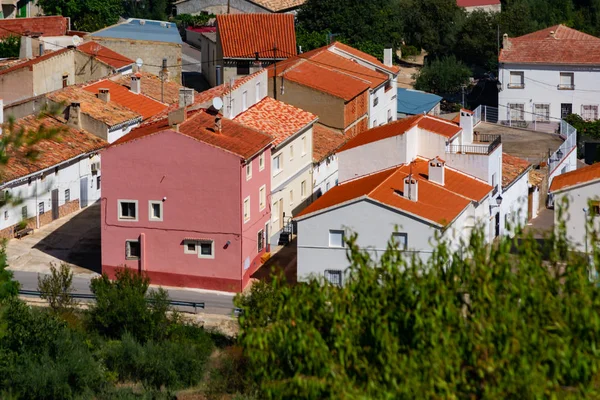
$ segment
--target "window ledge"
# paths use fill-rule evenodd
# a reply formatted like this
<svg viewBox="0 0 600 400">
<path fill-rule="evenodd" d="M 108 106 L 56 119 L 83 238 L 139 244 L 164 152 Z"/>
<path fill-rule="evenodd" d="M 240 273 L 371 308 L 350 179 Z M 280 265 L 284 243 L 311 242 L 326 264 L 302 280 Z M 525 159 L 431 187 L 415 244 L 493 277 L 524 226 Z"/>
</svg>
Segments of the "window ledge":
<svg viewBox="0 0 600 400">
<path fill-rule="evenodd" d="M 279 175 L 283 172 L 283 169 L 279 169 L 281 170 L 275 171 L 275 174 L 274 172 L 273 177 L 275 177 Z"/>
</svg>

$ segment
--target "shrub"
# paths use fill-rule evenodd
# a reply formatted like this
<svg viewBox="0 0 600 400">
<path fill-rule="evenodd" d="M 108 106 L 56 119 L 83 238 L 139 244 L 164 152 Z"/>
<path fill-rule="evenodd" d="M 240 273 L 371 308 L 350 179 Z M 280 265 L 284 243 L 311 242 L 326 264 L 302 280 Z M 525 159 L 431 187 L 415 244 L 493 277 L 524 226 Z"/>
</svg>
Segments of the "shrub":
<svg viewBox="0 0 600 400">
<path fill-rule="evenodd" d="M 6 38 L 0 41 L 0 58 L 10 58 L 19 57 L 20 49 L 20 37 L 13 35 L 11 35 Z"/>
<path fill-rule="evenodd" d="M 248 371 L 248 361 L 243 355 L 242 349 L 238 347 L 229 347 L 219 354 L 219 357 L 215 359 L 214 364 L 210 370 L 207 386 L 206 395 L 209 399 L 220 399 L 223 394 L 230 394 L 253 393 L 257 389 Z"/>
<path fill-rule="evenodd" d="M 73 274 L 68 264 L 62 263 L 59 270 L 55 265 L 50 265 L 51 275 L 48 275 L 42 278 L 38 275 L 38 289 L 41 294 L 40 298 L 47 300 L 52 310 L 57 311 L 66 310 L 72 308 L 74 304 L 72 296 L 71 298 Z"/>
<path fill-rule="evenodd" d="M 401 48 L 401 52 L 402 58 L 417 56 L 421 54 L 421 51 L 414 46 L 410 45 L 402 45 Z"/>
<path fill-rule="evenodd" d="M 12 272 L 6 269 L 8 266 L 5 245 L 3 242 L 0 246 L 0 301 L 4 299 L 16 297 L 18 293 L 20 285 L 17 281 L 13 280 L 13 276 Z"/>
<path fill-rule="evenodd" d="M 458 60 L 453 56 L 434 60 L 426 64 L 415 76 L 415 89 L 421 90 L 438 94 L 452 94 L 457 93 L 461 90 L 461 86 L 468 84 L 471 73 L 470 69 L 462 62 Z"/>
</svg>

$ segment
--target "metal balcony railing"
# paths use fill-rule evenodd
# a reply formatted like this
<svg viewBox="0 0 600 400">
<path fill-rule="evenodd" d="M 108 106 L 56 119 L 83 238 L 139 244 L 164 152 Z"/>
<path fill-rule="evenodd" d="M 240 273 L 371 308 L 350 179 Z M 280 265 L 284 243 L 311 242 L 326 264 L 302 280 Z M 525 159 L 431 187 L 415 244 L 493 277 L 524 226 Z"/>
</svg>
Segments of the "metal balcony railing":
<svg viewBox="0 0 600 400">
<path fill-rule="evenodd" d="M 492 153 L 501 143 L 501 135 L 477 135 L 480 136 L 485 136 L 486 142 L 484 143 L 489 143 L 487 146 L 474 144 L 468 145 L 448 145 L 446 152 L 456 154 L 473 154 L 488 155 Z"/>
<path fill-rule="evenodd" d="M 575 89 L 575 85 L 573 84 L 560 84 L 557 86 L 558 90 L 573 90 Z"/>
<path fill-rule="evenodd" d="M 510 83 L 506 86 L 510 89 L 523 89 L 525 88 L 525 84 L 523 83 Z"/>
</svg>

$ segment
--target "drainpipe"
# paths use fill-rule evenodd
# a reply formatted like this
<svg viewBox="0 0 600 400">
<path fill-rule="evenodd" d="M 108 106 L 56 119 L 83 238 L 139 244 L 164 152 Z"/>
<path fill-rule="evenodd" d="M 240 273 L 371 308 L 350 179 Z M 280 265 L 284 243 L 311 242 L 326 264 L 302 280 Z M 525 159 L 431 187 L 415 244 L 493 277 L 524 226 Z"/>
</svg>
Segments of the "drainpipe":
<svg viewBox="0 0 600 400">
<path fill-rule="evenodd" d="M 146 270 L 145 255 L 145 233 L 141 233 L 140 236 L 140 272 L 142 272 Z"/>
<path fill-rule="evenodd" d="M 35 184 L 35 199 L 36 199 L 34 207 L 36 211 L 36 229 L 39 229 L 40 227 L 40 220 L 38 202 L 38 180 L 36 177 Z"/>
</svg>

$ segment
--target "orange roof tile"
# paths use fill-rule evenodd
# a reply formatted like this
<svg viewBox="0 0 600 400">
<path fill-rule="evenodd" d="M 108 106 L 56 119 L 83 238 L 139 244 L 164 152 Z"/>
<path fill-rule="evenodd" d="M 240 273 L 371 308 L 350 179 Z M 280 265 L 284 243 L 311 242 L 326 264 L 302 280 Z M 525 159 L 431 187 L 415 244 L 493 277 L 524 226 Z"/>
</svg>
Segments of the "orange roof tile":
<svg viewBox="0 0 600 400">
<path fill-rule="evenodd" d="M 499 0 L 457 0 L 457 5 L 460 7 L 468 7 L 483 6 L 496 5 L 501 4 Z"/>
<path fill-rule="evenodd" d="M 313 126 L 313 162 L 319 162 L 334 153 L 338 148 L 344 144 L 347 139 L 342 133 L 326 127 L 318 123 Z"/>
<path fill-rule="evenodd" d="M 307 0 L 253 0 L 253 2 L 273 12 L 279 12 L 296 8 L 304 4 Z"/>
<path fill-rule="evenodd" d="M 346 182 L 333 188 L 307 207 L 297 218 L 306 216 L 315 212 L 324 210 L 364 196 L 392 207 L 406 212 L 442 226 L 446 226 L 456 218 L 468 206 L 471 201 L 481 201 L 491 192 L 492 187 L 483 182 L 447 167 L 445 171 L 445 185 L 442 186 L 428 180 L 428 161 L 420 158 L 411 164 L 413 177 L 418 180 L 418 201 L 413 201 L 404 197 L 404 179 L 410 174 L 411 166 L 407 164 L 371 175 Z"/>
<path fill-rule="evenodd" d="M 20 18 L 4 19 L 0 20 L 0 39 L 13 35 L 17 36 L 26 34 L 37 33 L 41 34 L 43 36 L 61 36 L 66 35 L 69 25 L 69 19 L 62 16 L 43 16 L 45 17 Z"/>
<path fill-rule="evenodd" d="M 0 75 L 6 74 L 26 67 L 30 67 L 41 62 L 66 53 L 73 50 L 68 48 L 63 49 L 46 53 L 44 55 L 22 62 L 0 71 Z"/>
<path fill-rule="evenodd" d="M 544 174 L 538 170 L 532 168 L 529 172 L 529 183 L 534 186 L 538 186 L 543 182 L 545 178 L 545 174 Z"/>
<path fill-rule="evenodd" d="M 383 69 L 391 73 L 396 74 L 400 71 L 400 67 L 395 65 L 390 67 L 385 65 L 381 62 L 375 57 L 340 42 L 333 42 L 330 46 L 338 49 L 351 55 L 369 62 L 375 65 L 379 68 Z"/>
<path fill-rule="evenodd" d="M 529 168 L 531 165 L 528 161 L 518 157 L 503 153 L 502 156 L 502 187 L 506 187 L 509 185 Z"/>
<path fill-rule="evenodd" d="M 83 89 L 93 94 L 97 94 L 99 90 L 105 88 L 110 90 L 110 102 L 115 102 L 141 115 L 145 119 L 149 118 L 159 113 L 167 108 L 167 105 L 161 103 L 141 94 L 139 95 L 132 92 L 126 87 L 118 84 L 108 79 L 106 79 L 84 87 Z"/>
<path fill-rule="evenodd" d="M 178 104 L 179 100 L 179 89 L 183 87 L 183 86 L 174 81 L 171 80 L 164 82 L 164 93 L 161 80 L 158 76 L 145 72 L 138 72 L 140 79 L 140 89 L 142 94 L 160 102 L 163 102 L 167 104 Z M 131 88 L 131 75 L 119 75 L 110 79 L 127 88 Z M 164 101 L 161 100 L 164 94 Z M 197 97 L 198 93 L 195 94 Z"/>
<path fill-rule="evenodd" d="M 288 104 L 281 102 L 269 97 L 265 97 L 259 102 L 244 112 L 235 117 L 234 121 L 270 135 L 274 138 L 273 142 L 276 147 L 290 137 L 318 119 L 318 117 L 311 113 L 300 109 Z"/>
<path fill-rule="evenodd" d="M 90 41 L 82 44 L 77 47 L 77 51 L 78 50 L 94 57 L 104 63 L 117 69 L 124 67 L 128 65 L 132 65 L 134 61 L 94 41 Z"/>
<path fill-rule="evenodd" d="M 4 183 L 48 168 L 77 156 L 101 149 L 107 145 L 105 141 L 85 131 L 69 127 L 61 120 L 47 116 L 41 118 L 31 115 L 15 121 L 16 129 L 24 128 L 26 132 L 36 132 L 40 126 L 50 129 L 59 129 L 59 133 L 55 138 L 41 141 L 36 144 L 33 149 L 40 152 L 38 158 L 34 160 L 27 158 L 22 149 L 8 151 L 10 158 L 7 165 L 3 166 L 1 179 Z"/>
<path fill-rule="evenodd" d="M 309 59 L 325 68 L 332 68 L 339 72 L 353 76 L 358 79 L 368 82 L 369 86 L 373 89 L 378 87 L 388 80 L 388 75 L 377 71 L 372 70 L 353 61 L 330 51 L 324 51 L 316 54 Z"/>
<path fill-rule="evenodd" d="M 419 122 L 418 125 L 420 128 L 446 137 L 451 138 L 458 134 L 462 129 L 461 127 L 452 122 L 442 118 L 430 115 L 424 115 Z"/>
<path fill-rule="evenodd" d="M 501 50 L 499 58 L 500 63 L 517 63 L 534 64 L 538 63 L 551 64 L 574 64 L 595 65 L 600 64 L 600 38 L 595 37 L 562 25 L 556 25 L 524 36 L 508 39 L 509 44 Z"/>
<path fill-rule="evenodd" d="M 203 110 L 188 113 L 188 119 L 179 125 L 179 133 L 190 137 L 202 142 L 224 150 L 237 155 L 246 160 L 249 159 L 266 147 L 272 142 L 272 138 L 268 135 L 253 129 L 244 126 L 234 121 L 225 118 L 221 118 L 221 132 L 215 132 L 214 128 L 215 124 L 215 116 Z M 166 120 L 162 120 L 153 124 L 135 129 L 112 144 L 112 146 L 119 145 L 151 135 L 170 129 Z"/>
<path fill-rule="evenodd" d="M 217 28 L 221 43 L 224 58 L 254 58 L 257 51 L 260 58 L 272 59 L 274 55 L 273 46 L 277 47 L 277 58 L 284 59 L 297 54 L 294 21 L 294 15 L 290 14 L 239 14 L 217 15 Z"/>
<path fill-rule="evenodd" d="M 581 184 L 592 182 L 600 179 L 600 163 L 596 163 L 576 170 L 559 175 L 553 178 L 550 188 L 550 192 L 557 192 Z"/>
</svg>

